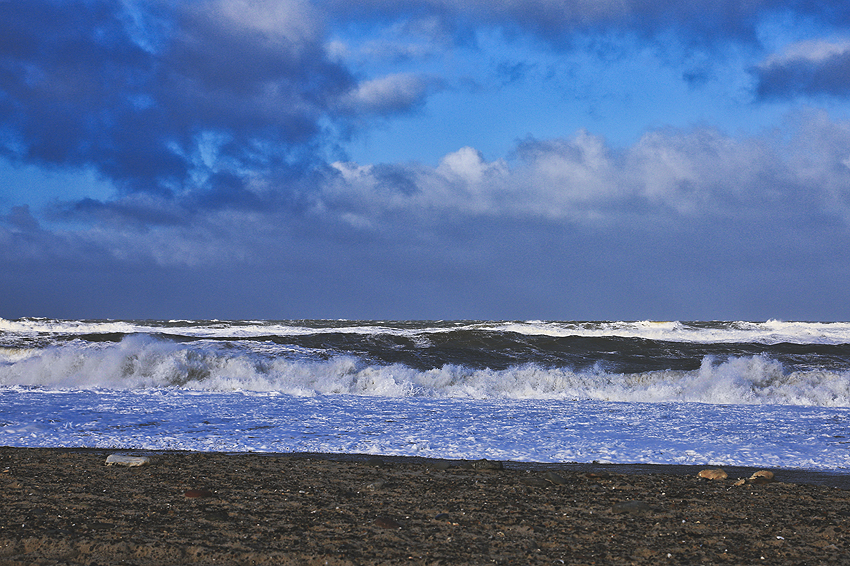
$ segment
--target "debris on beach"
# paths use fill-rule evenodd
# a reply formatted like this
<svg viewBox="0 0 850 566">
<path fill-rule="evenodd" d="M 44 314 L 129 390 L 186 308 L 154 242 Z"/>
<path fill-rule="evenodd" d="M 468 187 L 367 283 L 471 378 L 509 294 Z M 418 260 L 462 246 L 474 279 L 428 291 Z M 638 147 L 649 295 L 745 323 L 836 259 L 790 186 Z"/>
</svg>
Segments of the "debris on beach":
<svg viewBox="0 0 850 566">
<path fill-rule="evenodd" d="M 145 456 L 129 456 L 113 454 L 106 457 L 105 465 L 109 466 L 116 465 L 128 467 L 133 467 L 142 466 L 150 464 L 150 458 Z"/>
<path fill-rule="evenodd" d="M 708 469 L 702 470 L 698 473 L 698 477 L 705 479 L 714 480 L 723 480 L 728 478 L 728 474 L 723 470 L 718 468 L 716 469 Z"/>
<path fill-rule="evenodd" d="M 775 478 L 774 473 L 770 471 L 766 470 L 759 470 L 752 474 L 752 475 L 749 479 L 749 483 L 761 484 L 773 482 Z"/>
</svg>

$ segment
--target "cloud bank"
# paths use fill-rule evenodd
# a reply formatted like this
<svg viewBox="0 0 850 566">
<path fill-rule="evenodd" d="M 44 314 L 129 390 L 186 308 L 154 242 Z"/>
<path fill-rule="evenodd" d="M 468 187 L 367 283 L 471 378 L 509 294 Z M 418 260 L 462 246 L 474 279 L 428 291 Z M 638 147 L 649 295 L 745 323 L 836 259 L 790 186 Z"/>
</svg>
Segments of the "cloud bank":
<svg viewBox="0 0 850 566">
<path fill-rule="evenodd" d="M 827 308 L 848 268 L 836 260 L 850 240 L 850 123 L 832 121 L 821 112 L 799 114 L 792 132 L 782 136 L 735 139 L 708 128 L 651 131 L 626 150 L 612 150 L 602 139 L 582 131 L 569 138 L 520 141 L 511 160 L 487 161 L 471 146 L 449 154 L 435 167 L 416 164 L 375 166 L 335 161 L 291 205 L 197 210 L 189 200 L 158 195 L 129 195 L 101 206 L 114 212 L 113 220 L 80 232 L 43 231 L 25 208 L 14 209 L 0 229 L 4 264 L 12 266 L 71 264 L 95 267 L 120 266 L 123 272 L 188 273 L 227 281 L 205 283 L 217 289 L 234 283 L 261 288 L 270 309 L 292 317 L 305 308 L 321 316 L 335 316 L 333 296 L 346 303 L 344 314 L 426 316 L 429 308 L 476 317 L 529 313 L 539 316 L 580 318 L 599 311 L 602 299 L 609 317 L 625 311 L 637 319 L 669 306 L 669 296 L 676 297 L 680 313 L 696 313 L 709 308 L 719 316 L 745 310 L 754 318 L 768 313 L 776 301 L 789 301 L 790 283 L 800 277 L 819 279 L 825 296 L 793 297 L 793 302 L 830 318 Z M 179 222 L 129 223 L 117 211 L 147 207 L 157 219 L 171 213 Z M 373 293 L 368 307 L 359 307 L 350 297 Z M 302 287 L 295 306 L 288 301 L 293 288 Z M 280 296 L 266 287 L 272 280 L 280 284 Z"/>
</svg>

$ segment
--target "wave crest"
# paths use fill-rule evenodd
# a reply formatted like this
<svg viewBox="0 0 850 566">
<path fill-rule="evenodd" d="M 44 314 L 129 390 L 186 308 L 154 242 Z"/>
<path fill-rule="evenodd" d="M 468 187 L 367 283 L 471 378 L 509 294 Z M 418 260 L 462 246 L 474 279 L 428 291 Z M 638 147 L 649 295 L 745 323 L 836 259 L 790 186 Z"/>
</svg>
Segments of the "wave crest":
<svg viewBox="0 0 850 566">
<path fill-rule="evenodd" d="M 208 391 L 252 391 L 304 396 L 345 394 L 390 397 L 439 397 L 485 399 L 585 399 L 631 402 L 690 402 L 720 404 L 766 404 L 850 406 L 850 372 L 821 370 L 787 371 L 783 364 L 765 355 L 740 356 L 719 360 L 707 355 L 697 370 L 667 370 L 615 374 L 598 364 L 589 368 L 551 367 L 528 363 L 503 369 L 472 368 L 461 364 L 448 364 L 423 371 L 403 364 L 377 364 L 352 354 L 332 354 L 291 347 L 248 345 L 210 341 L 182 344 L 136 333 L 117 342 L 94 343 L 77 340 L 41 349 L 0 349 L 0 385 L 11 387 L 23 386 L 50 389 L 116 389 L 173 388 Z"/>
</svg>

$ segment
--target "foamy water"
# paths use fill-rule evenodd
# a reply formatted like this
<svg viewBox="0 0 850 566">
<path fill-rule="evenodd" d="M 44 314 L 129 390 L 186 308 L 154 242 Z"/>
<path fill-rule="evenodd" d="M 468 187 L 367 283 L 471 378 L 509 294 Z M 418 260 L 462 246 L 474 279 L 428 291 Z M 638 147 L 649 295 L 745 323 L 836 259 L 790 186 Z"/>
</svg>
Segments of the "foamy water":
<svg viewBox="0 0 850 566">
<path fill-rule="evenodd" d="M 843 470 L 850 468 L 850 325 L 842 323 L 657 323 L 458 322 L 240 321 L 69 321 L 0 319 L 0 443 L 15 446 L 76 446 L 229 451 L 340 452 L 551 462 L 687 463 Z"/>
</svg>

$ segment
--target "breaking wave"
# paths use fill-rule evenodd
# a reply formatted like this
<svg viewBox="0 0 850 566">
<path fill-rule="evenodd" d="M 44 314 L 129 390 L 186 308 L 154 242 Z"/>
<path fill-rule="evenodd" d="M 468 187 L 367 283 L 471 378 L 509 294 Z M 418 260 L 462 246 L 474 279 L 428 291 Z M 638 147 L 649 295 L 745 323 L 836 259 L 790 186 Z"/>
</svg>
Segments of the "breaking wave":
<svg viewBox="0 0 850 566">
<path fill-rule="evenodd" d="M 77 338 L 43 347 L 5 347 L 0 350 L 0 385 L 7 387 L 32 387 L 44 389 L 118 389 L 177 388 L 185 390 L 270 392 L 299 396 L 336 395 L 489 399 L 581 399 L 636 402 L 692 402 L 718 404 L 776 404 L 850 407 L 850 371 L 840 368 L 789 369 L 788 365 L 766 354 L 702 356 L 696 368 L 624 372 L 610 370 L 609 364 L 555 365 L 533 361 L 493 368 L 461 363 L 446 363 L 420 368 L 410 364 L 377 362 L 367 354 L 270 342 L 198 340 L 184 342 L 143 334 L 133 334 L 110 340 L 93 341 Z"/>
</svg>

